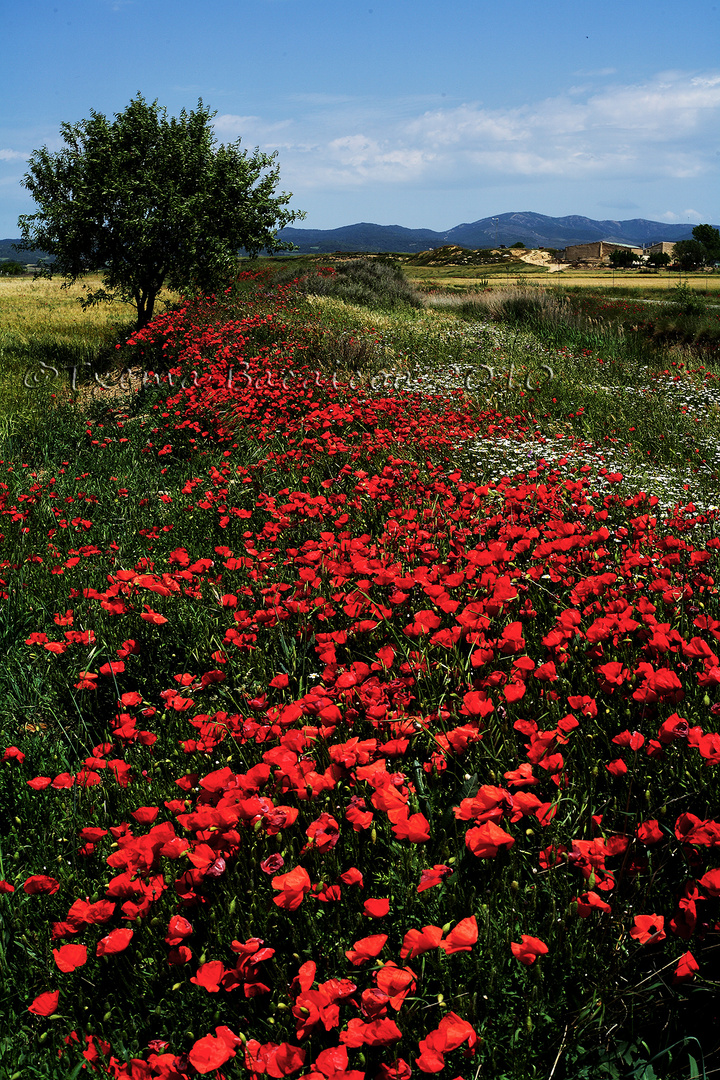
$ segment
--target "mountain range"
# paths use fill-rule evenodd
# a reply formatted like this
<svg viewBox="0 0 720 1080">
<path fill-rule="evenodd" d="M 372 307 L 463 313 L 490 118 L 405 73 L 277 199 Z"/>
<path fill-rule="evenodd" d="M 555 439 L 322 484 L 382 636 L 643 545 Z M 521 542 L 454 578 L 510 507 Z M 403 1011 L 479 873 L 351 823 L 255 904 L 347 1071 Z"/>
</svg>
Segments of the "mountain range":
<svg viewBox="0 0 720 1080">
<path fill-rule="evenodd" d="M 450 244 L 476 249 L 510 246 L 520 240 L 529 248 L 546 247 L 560 249 L 575 244 L 602 240 L 642 247 L 659 241 L 673 242 L 692 237 L 693 224 L 670 224 L 639 218 L 622 221 L 612 220 L 596 220 L 581 216 L 552 217 L 530 212 L 516 212 L 483 218 L 471 223 L 460 224 L 445 232 L 361 223 L 328 230 L 303 229 L 287 227 L 278 231 L 279 238 L 295 243 L 302 253 L 358 252 L 403 252 L 414 253 Z"/>
<path fill-rule="evenodd" d="M 621 221 L 613 220 L 598 220 L 576 215 L 552 217 L 530 212 L 516 212 L 483 218 L 471 223 L 462 223 L 444 232 L 422 229 L 411 229 L 395 225 L 385 226 L 365 222 L 326 230 L 285 227 L 278 232 L 279 237 L 295 244 L 301 253 L 368 252 L 416 253 L 450 244 L 473 249 L 508 247 L 519 241 L 529 248 L 544 247 L 558 249 L 574 244 L 603 240 L 635 246 L 646 246 L 660 241 L 673 242 L 692 237 L 692 224 L 670 224 L 639 218 Z M 42 257 L 43 252 L 15 252 L 13 246 L 18 240 L 0 240 L 0 260 L 11 259 L 31 263 Z"/>
</svg>

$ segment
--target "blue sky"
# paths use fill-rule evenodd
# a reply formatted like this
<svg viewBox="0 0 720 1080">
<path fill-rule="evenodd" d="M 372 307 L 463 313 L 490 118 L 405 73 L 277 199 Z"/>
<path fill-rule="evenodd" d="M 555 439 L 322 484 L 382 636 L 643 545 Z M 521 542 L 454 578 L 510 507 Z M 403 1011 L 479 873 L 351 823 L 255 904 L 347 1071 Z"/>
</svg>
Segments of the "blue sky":
<svg viewBox="0 0 720 1080">
<path fill-rule="evenodd" d="M 639 217 L 670 222 L 720 223 L 720 0 L 522 0 L 171 0 L 5 0 L 0 18 L 2 69 L 0 73 L 0 238 L 18 236 L 17 217 L 36 208 L 21 184 L 29 152 L 41 146 L 60 149 L 59 124 L 84 119 L 91 109 L 110 115 L 122 110 L 138 91 L 175 115 L 202 102 L 214 111 L 217 140 L 278 153 L 282 189 L 293 193 L 292 207 L 308 211 L 300 227 L 330 228 L 362 221 L 445 230 L 457 224 L 513 210 L 618 220 Z"/>
</svg>

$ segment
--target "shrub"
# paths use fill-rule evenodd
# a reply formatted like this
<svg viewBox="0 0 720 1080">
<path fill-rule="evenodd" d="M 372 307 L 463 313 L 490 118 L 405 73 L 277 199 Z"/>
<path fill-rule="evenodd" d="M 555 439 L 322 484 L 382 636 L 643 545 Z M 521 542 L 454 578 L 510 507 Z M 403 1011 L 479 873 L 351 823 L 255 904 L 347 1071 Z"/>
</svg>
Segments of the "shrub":
<svg viewBox="0 0 720 1080">
<path fill-rule="evenodd" d="M 358 259 L 340 263 L 330 270 L 326 268 L 301 278 L 300 286 L 304 292 L 312 295 L 331 296 L 353 304 L 376 307 L 382 309 L 391 309 L 406 305 L 414 307 L 422 306 L 418 295 L 405 276 L 400 266 L 391 259 Z M 289 268 L 275 278 L 275 283 L 281 283 L 288 279 Z"/>
<path fill-rule="evenodd" d="M 25 265 L 15 260 L 10 259 L 0 262 L 0 276 L 20 276 L 26 273 L 26 269 Z"/>
</svg>

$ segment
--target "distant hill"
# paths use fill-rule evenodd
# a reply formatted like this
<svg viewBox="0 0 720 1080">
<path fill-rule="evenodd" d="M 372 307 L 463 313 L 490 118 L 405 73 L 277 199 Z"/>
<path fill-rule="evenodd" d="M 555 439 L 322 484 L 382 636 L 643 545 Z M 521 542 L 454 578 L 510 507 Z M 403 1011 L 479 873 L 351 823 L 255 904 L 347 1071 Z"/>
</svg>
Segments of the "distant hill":
<svg viewBox="0 0 720 1080">
<path fill-rule="evenodd" d="M 455 245 L 472 249 L 506 246 L 521 241 L 529 248 L 545 247 L 559 249 L 573 244 L 604 240 L 636 246 L 644 246 L 662 241 L 671 242 L 692 238 L 692 224 L 668 224 L 640 218 L 622 221 L 610 220 L 597 220 L 575 215 L 557 218 L 529 212 L 503 214 L 457 225 L 446 232 L 381 225 L 363 222 L 334 229 L 324 230 L 287 227 L 280 230 L 277 236 L 296 245 L 301 253 L 325 254 L 339 252 L 349 253 L 382 252 L 416 253 L 447 245 Z M 18 240 L 0 240 L 0 259 L 16 259 L 21 262 L 35 263 L 47 255 L 39 251 L 16 253 L 12 247 Z"/>
<path fill-rule="evenodd" d="M 415 253 L 448 244 L 453 244 L 469 248 L 490 248 L 522 241 L 528 247 L 564 248 L 573 244 L 604 240 L 636 246 L 647 245 L 661 241 L 672 242 L 692 237 L 692 224 L 672 225 L 640 218 L 622 221 L 610 220 L 597 220 L 575 215 L 557 218 L 529 212 L 520 212 L 487 217 L 471 223 L 460 224 L 445 232 L 361 223 L 328 230 L 301 229 L 289 227 L 279 230 L 278 237 L 296 244 L 302 253 L 363 252 L 402 252 Z"/>
<path fill-rule="evenodd" d="M 48 258 L 47 253 L 38 250 L 34 251 L 25 251 L 19 252 L 15 251 L 14 246 L 20 242 L 19 238 L 14 239 L 4 239 L 0 240 L 0 260 L 14 260 L 21 263 L 32 264 L 36 263 L 43 258 Z"/>
</svg>

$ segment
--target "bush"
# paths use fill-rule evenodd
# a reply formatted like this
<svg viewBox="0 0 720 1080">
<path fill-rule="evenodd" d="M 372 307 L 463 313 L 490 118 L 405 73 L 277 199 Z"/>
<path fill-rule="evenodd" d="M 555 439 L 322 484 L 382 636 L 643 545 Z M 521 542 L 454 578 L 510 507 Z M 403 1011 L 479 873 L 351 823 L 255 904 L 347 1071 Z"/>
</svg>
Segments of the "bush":
<svg viewBox="0 0 720 1080">
<path fill-rule="evenodd" d="M 391 309 L 406 305 L 414 307 L 422 306 L 418 295 L 405 276 L 400 266 L 391 259 L 358 259 L 342 262 L 332 269 L 325 268 L 300 279 L 300 287 L 307 294 L 335 297 L 352 304 L 376 307 L 382 309 Z M 277 285 L 289 279 L 292 268 L 288 268 L 273 279 Z"/>
<path fill-rule="evenodd" d="M 26 273 L 26 266 L 16 260 L 9 259 L 0 262 L 0 276 L 20 276 Z"/>
</svg>

